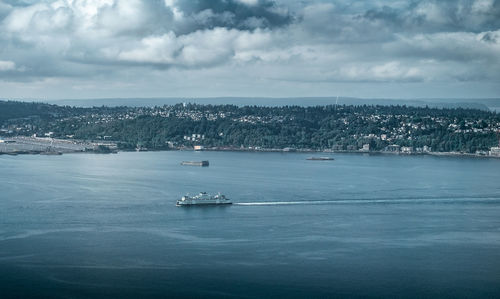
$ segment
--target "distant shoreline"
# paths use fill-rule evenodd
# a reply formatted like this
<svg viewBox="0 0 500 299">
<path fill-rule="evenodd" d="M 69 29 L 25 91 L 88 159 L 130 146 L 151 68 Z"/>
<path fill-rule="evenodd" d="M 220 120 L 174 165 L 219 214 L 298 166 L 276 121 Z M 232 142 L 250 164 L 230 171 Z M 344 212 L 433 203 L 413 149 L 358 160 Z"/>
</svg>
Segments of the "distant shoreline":
<svg viewBox="0 0 500 299">
<path fill-rule="evenodd" d="M 380 155 L 405 156 L 435 156 L 458 157 L 485 158 L 492 158 L 499 159 L 500 156 L 496 156 L 473 154 L 469 153 L 449 152 L 437 152 L 415 153 L 399 153 L 383 151 L 370 151 L 342 150 L 314 150 L 310 149 L 304 150 L 299 150 L 289 151 L 281 149 L 262 149 L 258 150 L 252 149 L 222 149 L 224 148 L 212 149 L 209 148 L 202 151 L 208 151 L 223 152 L 227 151 L 232 152 L 261 152 L 296 153 L 306 153 L 317 154 L 321 153 L 342 154 L 357 154 Z M 180 151 L 193 151 L 195 150 L 189 149 L 174 149 Z"/>
<path fill-rule="evenodd" d="M 202 150 L 197 150 L 187 147 L 181 147 L 166 149 L 144 149 L 137 150 L 115 149 L 105 152 L 88 148 L 82 148 L 74 150 L 68 149 L 58 149 L 58 148 L 46 150 L 16 150 L 6 151 L 0 146 L 0 155 L 10 155 L 14 156 L 21 155 L 51 155 L 74 154 L 115 154 L 119 152 L 148 152 L 171 151 L 190 151 L 197 152 L 201 151 L 222 152 L 258 152 L 267 153 L 271 152 L 276 153 L 310 153 L 311 155 L 318 154 L 357 154 L 380 155 L 405 156 L 426 156 L 449 157 L 489 158 L 500 159 L 500 156 L 475 154 L 470 153 L 450 152 L 428 152 L 408 153 L 381 151 L 342 150 L 323 150 L 307 149 L 269 148 L 271 149 L 257 148 L 218 147 L 206 148 Z M 90 141 L 62 140 L 57 139 L 57 141 L 73 142 L 75 144 L 82 145 L 97 144 Z M 27 139 L 25 136 L 20 138 Z"/>
</svg>

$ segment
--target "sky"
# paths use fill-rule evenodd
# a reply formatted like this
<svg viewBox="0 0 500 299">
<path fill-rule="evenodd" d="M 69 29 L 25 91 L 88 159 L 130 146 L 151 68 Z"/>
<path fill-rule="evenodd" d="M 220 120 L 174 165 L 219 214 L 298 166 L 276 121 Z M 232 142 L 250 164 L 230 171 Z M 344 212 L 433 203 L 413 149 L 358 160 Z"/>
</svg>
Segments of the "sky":
<svg viewBox="0 0 500 299">
<path fill-rule="evenodd" d="M 67 99 L 73 98 L 144 97 L 218 97 L 222 96 L 267 97 L 343 96 L 369 98 L 483 98 L 500 97 L 500 0 L 410 0 L 332 1 L 310 0 L 59 0 L 52 1 L 0 0 L 0 98 Z"/>
</svg>

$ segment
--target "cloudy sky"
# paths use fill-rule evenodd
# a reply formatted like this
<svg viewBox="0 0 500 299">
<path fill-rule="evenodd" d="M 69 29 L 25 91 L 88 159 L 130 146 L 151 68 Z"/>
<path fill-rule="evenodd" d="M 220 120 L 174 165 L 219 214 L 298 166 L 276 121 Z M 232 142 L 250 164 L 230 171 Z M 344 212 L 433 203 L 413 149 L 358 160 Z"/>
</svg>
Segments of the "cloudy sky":
<svg viewBox="0 0 500 299">
<path fill-rule="evenodd" d="M 394 0 L 348 1 L 344 0 L 143 0 L 58 0 L 54 1 L 0 0 L 0 98 L 52 98 L 264 96 L 276 97 L 301 96 L 337 96 L 407 98 L 444 97 L 500 97 L 500 0 L 414 0 L 410 1 Z"/>
</svg>

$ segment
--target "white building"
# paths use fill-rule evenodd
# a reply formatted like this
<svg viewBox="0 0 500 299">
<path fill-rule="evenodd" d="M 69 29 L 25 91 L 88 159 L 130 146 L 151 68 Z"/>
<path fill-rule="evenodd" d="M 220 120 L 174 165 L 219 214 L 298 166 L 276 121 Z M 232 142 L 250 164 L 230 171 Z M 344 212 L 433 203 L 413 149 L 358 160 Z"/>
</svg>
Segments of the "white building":
<svg viewBox="0 0 500 299">
<path fill-rule="evenodd" d="M 413 153 L 413 147 L 401 147 L 401 153 L 409 154 Z"/>
<path fill-rule="evenodd" d="M 500 157 L 500 147 L 491 147 L 490 152 L 489 150 L 489 155 L 492 156 Z"/>
</svg>

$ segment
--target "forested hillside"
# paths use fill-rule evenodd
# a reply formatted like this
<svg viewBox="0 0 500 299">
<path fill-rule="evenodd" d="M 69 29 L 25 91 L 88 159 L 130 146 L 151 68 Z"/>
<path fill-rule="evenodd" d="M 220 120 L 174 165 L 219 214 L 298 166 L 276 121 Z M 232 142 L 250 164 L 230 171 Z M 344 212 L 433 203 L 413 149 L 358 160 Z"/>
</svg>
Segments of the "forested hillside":
<svg viewBox="0 0 500 299">
<path fill-rule="evenodd" d="M 381 150 L 390 145 L 417 147 L 429 146 L 435 151 L 457 151 L 470 153 L 486 150 L 498 143 L 497 132 L 500 127 L 500 115 L 493 112 L 471 109 L 445 109 L 398 106 L 354 106 L 338 105 L 307 107 L 291 106 L 271 107 L 220 105 L 201 105 L 193 104 L 156 107 L 114 107 L 74 108 L 43 104 L 10 102 L 0 102 L 0 117 L 3 135 L 44 135 L 50 131 L 52 137 L 92 140 L 102 139 L 116 141 L 124 148 L 146 147 L 153 149 L 165 149 L 171 147 L 202 145 L 209 147 L 279 148 L 356 150 L 369 143 L 371 150 Z"/>
</svg>

